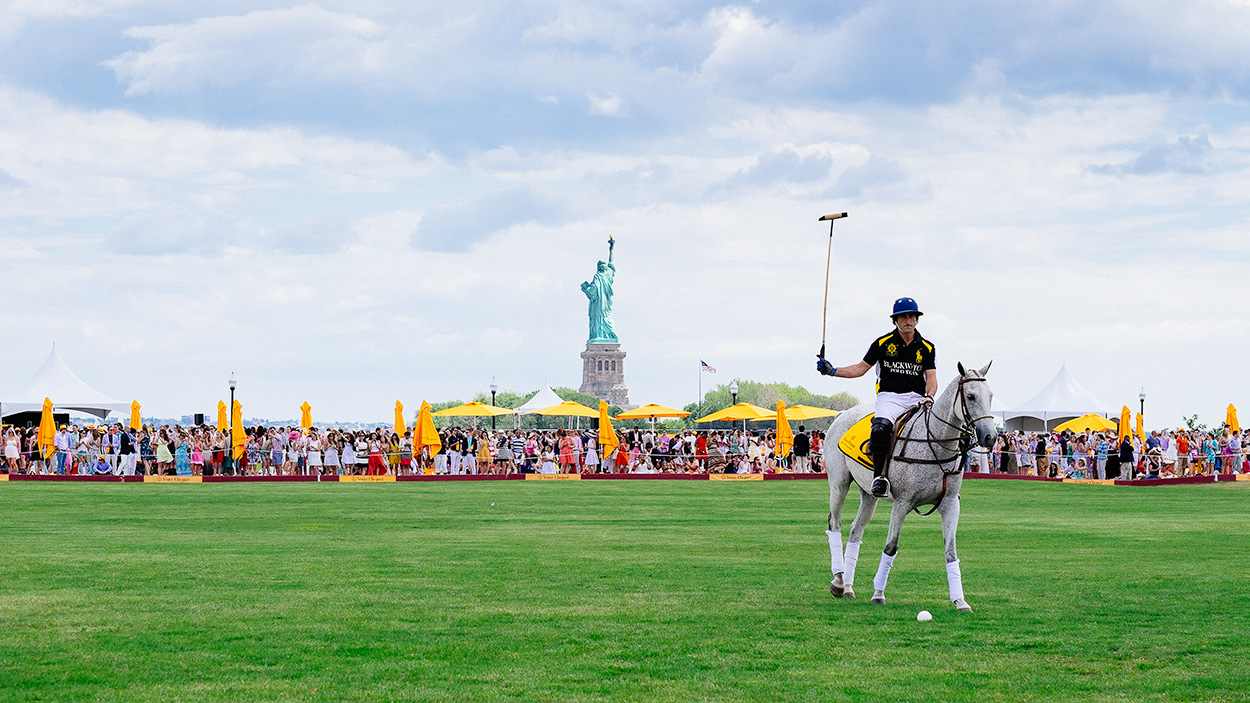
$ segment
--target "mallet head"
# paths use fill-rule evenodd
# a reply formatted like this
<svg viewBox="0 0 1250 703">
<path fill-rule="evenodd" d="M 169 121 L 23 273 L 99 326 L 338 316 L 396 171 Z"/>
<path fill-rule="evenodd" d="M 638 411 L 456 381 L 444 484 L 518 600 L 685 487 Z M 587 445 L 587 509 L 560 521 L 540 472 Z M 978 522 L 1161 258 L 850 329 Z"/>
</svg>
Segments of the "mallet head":
<svg viewBox="0 0 1250 703">
<path fill-rule="evenodd" d="M 848 217 L 848 212 L 843 212 L 841 213 L 831 214 L 820 217 L 818 221 L 823 221 L 840 219 Z"/>
</svg>

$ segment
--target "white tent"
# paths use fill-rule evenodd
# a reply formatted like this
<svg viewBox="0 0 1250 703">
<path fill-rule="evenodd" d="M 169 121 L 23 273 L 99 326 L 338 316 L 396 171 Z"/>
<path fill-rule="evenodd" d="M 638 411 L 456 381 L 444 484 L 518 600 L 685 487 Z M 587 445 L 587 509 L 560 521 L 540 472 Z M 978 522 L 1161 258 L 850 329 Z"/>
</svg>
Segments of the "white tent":
<svg viewBox="0 0 1250 703">
<path fill-rule="evenodd" d="M 1006 430 L 1045 431 L 1062 422 L 1087 414 L 1107 415 L 1107 406 L 1095 398 L 1073 378 L 1064 365 L 1050 382 L 1033 397 L 1003 412 Z"/>
<path fill-rule="evenodd" d="M 517 409 L 518 414 L 526 414 L 561 403 L 564 400 L 559 396 L 549 387 L 543 387 L 534 397 Z"/>
<path fill-rule="evenodd" d="M 130 408 L 129 404 L 118 401 L 92 388 L 70 369 L 59 355 L 54 345 L 48 357 L 23 390 L 4 396 L 0 405 L 0 411 L 4 417 L 17 413 L 42 410 L 44 398 L 53 400 L 54 411 L 75 411 L 89 414 L 104 419 L 112 412 L 122 412 Z"/>
</svg>

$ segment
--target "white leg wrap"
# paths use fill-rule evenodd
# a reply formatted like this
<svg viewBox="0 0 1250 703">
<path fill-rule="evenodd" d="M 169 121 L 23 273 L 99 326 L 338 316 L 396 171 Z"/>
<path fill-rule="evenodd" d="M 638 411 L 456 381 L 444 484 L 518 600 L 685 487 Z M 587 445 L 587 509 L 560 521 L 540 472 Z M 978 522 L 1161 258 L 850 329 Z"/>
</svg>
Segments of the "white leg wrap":
<svg viewBox="0 0 1250 703">
<path fill-rule="evenodd" d="M 832 574 L 843 572 L 843 551 L 841 533 L 830 530 L 826 530 L 830 547 L 831 559 L 831 570 Z"/>
<path fill-rule="evenodd" d="M 843 583 L 847 586 L 852 586 L 854 581 L 856 567 L 860 549 L 862 542 L 848 542 L 846 545 L 845 554 L 843 560 Z"/>
<path fill-rule="evenodd" d="M 964 599 L 964 593 L 962 585 L 962 579 L 959 560 L 946 563 L 950 596 L 952 602 Z"/>
<path fill-rule="evenodd" d="M 884 591 L 888 581 L 888 577 L 894 560 L 894 556 L 890 556 L 883 552 L 881 558 L 878 570 L 873 583 L 875 589 L 879 591 Z"/>
</svg>

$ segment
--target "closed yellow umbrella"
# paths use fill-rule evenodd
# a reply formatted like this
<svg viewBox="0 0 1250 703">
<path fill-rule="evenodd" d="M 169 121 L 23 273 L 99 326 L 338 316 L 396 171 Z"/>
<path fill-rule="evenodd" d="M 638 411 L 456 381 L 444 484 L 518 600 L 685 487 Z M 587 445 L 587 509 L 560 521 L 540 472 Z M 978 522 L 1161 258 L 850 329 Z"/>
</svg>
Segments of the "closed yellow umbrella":
<svg viewBox="0 0 1250 703">
<path fill-rule="evenodd" d="M 691 413 L 673 408 L 668 407 L 655 404 L 649 404 L 618 414 L 615 419 L 619 420 L 628 419 L 642 419 L 662 417 L 672 417 L 677 418 L 688 417 Z"/>
<path fill-rule="evenodd" d="M 784 458 L 788 456 L 794 443 L 793 434 L 787 419 L 785 404 L 782 400 L 777 402 L 776 418 L 777 428 L 776 432 L 777 436 L 776 441 L 776 455 L 780 458 Z"/>
<path fill-rule="evenodd" d="M 1127 406 L 1123 406 L 1118 429 L 1118 435 L 1117 442 L 1121 443 L 1127 438 L 1131 436 L 1131 418 L 1132 414 Z"/>
<path fill-rule="evenodd" d="M 243 426 L 241 406 L 240 402 L 236 400 L 233 405 L 232 427 L 232 453 L 233 459 L 237 462 L 244 455 L 246 447 L 246 434 Z"/>
<path fill-rule="evenodd" d="M 217 430 L 220 432 L 225 432 L 228 427 L 227 404 L 224 401 L 219 401 L 218 408 Z"/>
<path fill-rule="evenodd" d="M 1236 408 L 1233 404 L 1230 404 L 1227 409 L 1226 416 L 1226 423 L 1232 432 L 1240 432 L 1240 428 L 1238 420 Z"/>
<path fill-rule="evenodd" d="M 1138 413 L 1136 416 L 1136 433 L 1143 446 L 1145 442 L 1144 431 L 1144 423 L 1142 414 Z"/>
<path fill-rule="evenodd" d="M 403 415 L 404 406 L 403 403 L 397 400 L 395 404 L 394 417 L 394 430 L 397 435 L 401 437 L 404 435 L 407 430 Z"/>
<path fill-rule="evenodd" d="M 41 451 L 42 458 L 46 460 L 51 456 L 54 450 L 56 429 L 53 414 L 53 403 L 49 398 L 45 398 L 42 408 L 40 424 L 38 432 L 37 441 Z"/>
<path fill-rule="evenodd" d="M 441 440 L 435 427 L 430 404 L 423 400 L 414 429 L 413 454 L 420 453 L 423 447 L 430 447 L 429 455 L 433 457 L 442 447 Z"/>
<path fill-rule="evenodd" d="M 1109 431 L 1117 429 L 1116 423 L 1106 418 L 1096 414 L 1087 414 L 1063 423 L 1053 428 L 1053 432 L 1061 432 L 1068 430 L 1078 433 L 1090 431 Z"/>
<path fill-rule="evenodd" d="M 142 427 L 141 416 L 140 412 L 141 408 L 140 404 L 136 401 L 132 401 L 129 425 L 131 429 L 137 430 Z"/>
<path fill-rule="evenodd" d="M 300 407 L 301 415 L 300 427 L 305 430 L 308 430 L 312 428 L 311 407 L 309 403 L 305 401 Z"/>
<path fill-rule="evenodd" d="M 610 422 L 608 405 L 605 401 L 600 400 L 598 417 L 599 416 L 598 440 L 601 447 L 601 451 L 602 465 L 607 465 L 608 457 L 616 450 L 619 445 L 619 440 Z"/>
</svg>

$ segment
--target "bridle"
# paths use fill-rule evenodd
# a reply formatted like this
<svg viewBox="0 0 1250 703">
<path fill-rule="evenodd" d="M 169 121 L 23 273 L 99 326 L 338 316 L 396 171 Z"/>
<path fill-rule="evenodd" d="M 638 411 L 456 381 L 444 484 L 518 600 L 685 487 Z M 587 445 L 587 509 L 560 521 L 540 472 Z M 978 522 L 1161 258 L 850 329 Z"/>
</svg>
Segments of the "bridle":
<svg viewBox="0 0 1250 703">
<path fill-rule="evenodd" d="M 957 474 L 962 474 L 966 467 L 968 452 L 975 443 L 976 437 L 975 423 L 984 419 L 994 419 L 990 414 L 981 415 L 974 418 L 970 417 L 964 384 L 975 382 L 986 383 L 986 378 L 961 376 L 957 388 L 961 422 L 956 424 L 934 414 L 931 404 L 922 407 L 918 414 L 924 418 L 925 438 L 918 439 L 900 434 L 898 441 L 901 446 L 892 460 L 906 463 L 941 466 L 942 475 L 942 491 L 928 512 L 922 513 L 915 507 L 916 512 L 921 515 L 928 515 L 935 511 L 945 497 L 948 477 Z M 918 443 L 929 447 L 931 458 L 908 457 L 903 454 L 910 443 Z M 956 437 L 943 438 L 935 437 L 932 424 L 933 420 L 956 431 Z M 946 457 L 938 456 L 938 448 L 954 453 Z M 944 468 L 953 462 L 954 468 Z M 957 443 L 956 447 L 947 446 L 953 442 Z M 913 417 L 908 426 L 917 418 Z"/>
</svg>

